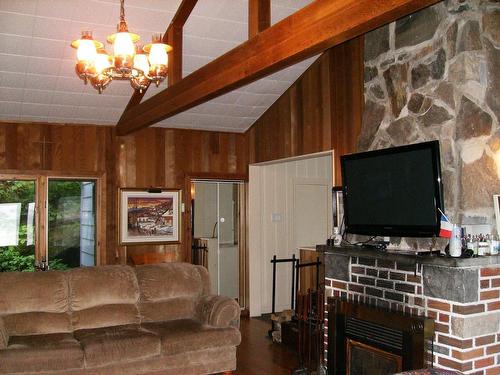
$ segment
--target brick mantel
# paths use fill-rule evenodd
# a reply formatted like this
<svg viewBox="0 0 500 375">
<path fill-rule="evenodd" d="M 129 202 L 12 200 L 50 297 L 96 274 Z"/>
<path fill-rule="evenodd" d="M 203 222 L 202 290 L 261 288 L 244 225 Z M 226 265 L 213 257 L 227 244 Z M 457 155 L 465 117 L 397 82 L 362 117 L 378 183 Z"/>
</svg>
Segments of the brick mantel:
<svg viewBox="0 0 500 375">
<path fill-rule="evenodd" d="M 448 266 L 441 264 L 435 265 L 433 261 L 409 262 L 404 257 L 370 256 L 355 256 L 344 251 L 326 252 L 325 253 L 325 270 L 327 295 L 347 298 L 351 300 L 410 314 L 429 317 L 435 319 L 434 366 L 458 371 L 464 374 L 485 375 L 500 374 L 500 266 L 494 258 L 473 259 L 465 266 Z M 444 259 L 435 259 L 437 263 L 443 263 Z"/>
</svg>

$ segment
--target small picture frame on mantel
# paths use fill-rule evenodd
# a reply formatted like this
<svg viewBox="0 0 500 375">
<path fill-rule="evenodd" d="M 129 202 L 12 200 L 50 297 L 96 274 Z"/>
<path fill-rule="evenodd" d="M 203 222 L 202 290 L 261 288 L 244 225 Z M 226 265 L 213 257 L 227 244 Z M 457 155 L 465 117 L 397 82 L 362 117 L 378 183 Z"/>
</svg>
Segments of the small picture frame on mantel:
<svg viewBox="0 0 500 375">
<path fill-rule="evenodd" d="M 496 222 L 496 231 L 498 236 L 500 236 L 500 195 L 493 195 L 494 210 L 495 214 Z"/>
<path fill-rule="evenodd" d="M 152 189 L 137 189 L 119 188 L 119 241 L 121 245 L 157 244 L 176 243 L 180 243 L 181 229 L 181 190 L 177 189 L 156 188 Z"/>
</svg>

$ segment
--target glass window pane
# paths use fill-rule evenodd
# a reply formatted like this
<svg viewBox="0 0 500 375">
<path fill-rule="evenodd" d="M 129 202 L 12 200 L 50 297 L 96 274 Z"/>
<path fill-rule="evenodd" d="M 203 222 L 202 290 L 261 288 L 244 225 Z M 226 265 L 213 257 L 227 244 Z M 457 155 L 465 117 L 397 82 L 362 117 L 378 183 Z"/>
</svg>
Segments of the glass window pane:
<svg viewBox="0 0 500 375">
<path fill-rule="evenodd" d="M 11 271 L 34 271 L 35 253 L 35 195 L 36 183 L 32 180 L 2 180 L 0 183 L 0 272 Z"/>
<path fill-rule="evenodd" d="M 48 251 L 49 265 L 51 269 L 63 269 L 84 266 L 95 266 L 95 257 L 96 241 L 95 232 L 96 224 L 95 201 L 95 181 L 68 180 L 50 179 L 48 185 Z"/>
</svg>

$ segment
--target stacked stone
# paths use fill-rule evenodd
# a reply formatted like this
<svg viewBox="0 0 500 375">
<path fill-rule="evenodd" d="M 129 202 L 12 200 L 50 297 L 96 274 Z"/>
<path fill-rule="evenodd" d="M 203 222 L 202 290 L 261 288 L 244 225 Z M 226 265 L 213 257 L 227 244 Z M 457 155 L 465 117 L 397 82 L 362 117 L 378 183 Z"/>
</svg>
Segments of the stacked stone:
<svg viewBox="0 0 500 375">
<path fill-rule="evenodd" d="M 496 0 L 447 0 L 366 34 L 365 42 L 365 105 L 362 130 L 359 140 L 359 151 L 383 148 L 437 139 L 441 141 L 444 194 L 446 211 L 455 223 L 490 224 L 494 222 L 492 195 L 500 193 L 500 128 L 499 124 L 500 102 L 500 3 Z M 428 241 L 422 242 L 400 239 L 397 247 L 404 248 L 428 247 Z"/>
<path fill-rule="evenodd" d="M 481 267 L 460 268 L 425 265 L 409 265 L 383 259 L 374 259 L 336 255 L 326 255 L 326 295 L 347 298 L 347 299 L 413 315 L 426 316 L 435 320 L 434 356 L 433 361 L 435 367 L 454 370 L 464 374 L 485 375 L 500 374 L 500 266 L 480 268 Z"/>
</svg>

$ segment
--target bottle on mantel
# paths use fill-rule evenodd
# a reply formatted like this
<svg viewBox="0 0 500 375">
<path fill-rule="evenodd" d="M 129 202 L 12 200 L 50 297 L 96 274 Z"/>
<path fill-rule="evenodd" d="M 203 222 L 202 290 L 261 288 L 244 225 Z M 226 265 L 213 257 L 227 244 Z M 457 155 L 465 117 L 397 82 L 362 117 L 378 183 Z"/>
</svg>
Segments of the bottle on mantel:
<svg viewBox="0 0 500 375">
<path fill-rule="evenodd" d="M 467 234 L 465 238 L 464 236 L 465 248 L 464 253 L 467 257 L 471 257 L 475 256 L 473 237 L 471 234 Z"/>
<path fill-rule="evenodd" d="M 489 234 L 483 235 L 485 234 L 480 233 L 477 237 L 478 251 L 478 255 L 482 256 L 489 255 L 490 253 L 490 241 Z"/>
<path fill-rule="evenodd" d="M 334 230 L 334 236 L 333 238 L 334 242 L 334 246 L 340 246 L 342 242 L 342 235 L 340 233 L 340 229 L 337 227 L 335 227 Z"/>
<path fill-rule="evenodd" d="M 490 254 L 493 255 L 498 255 L 499 253 L 499 249 L 500 243 L 498 239 L 498 235 L 492 235 L 490 246 Z"/>
</svg>

